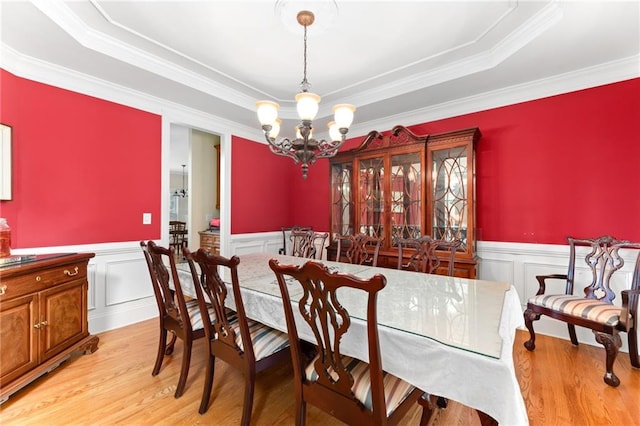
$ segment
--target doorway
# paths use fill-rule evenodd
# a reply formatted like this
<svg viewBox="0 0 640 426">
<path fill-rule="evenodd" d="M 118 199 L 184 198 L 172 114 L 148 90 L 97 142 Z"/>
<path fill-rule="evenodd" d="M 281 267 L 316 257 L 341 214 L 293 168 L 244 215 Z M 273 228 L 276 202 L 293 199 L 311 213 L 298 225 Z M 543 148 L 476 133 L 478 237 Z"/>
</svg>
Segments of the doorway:
<svg viewBox="0 0 640 426">
<path fill-rule="evenodd" d="M 170 182 L 171 200 L 169 204 L 169 213 L 170 221 L 174 217 L 187 223 L 188 236 L 187 245 L 190 250 L 197 250 L 200 246 L 200 237 L 199 232 L 209 229 L 212 219 L 220 217 L 219 184 L 220 186 L 219 155 L 220 136 L 193 128 L 172 123 L 171 128 L 169 168 L 171 177 Z"/>
</svg>

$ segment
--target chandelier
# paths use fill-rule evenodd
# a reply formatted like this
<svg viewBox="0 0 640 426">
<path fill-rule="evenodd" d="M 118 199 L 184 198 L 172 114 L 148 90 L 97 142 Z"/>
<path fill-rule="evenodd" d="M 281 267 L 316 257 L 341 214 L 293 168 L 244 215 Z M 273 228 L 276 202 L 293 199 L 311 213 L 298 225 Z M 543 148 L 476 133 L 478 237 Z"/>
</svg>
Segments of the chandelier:
<svg viewBox="0 0 640 426">
<path fill-rule="evenodd" d="M 276 142 L 280 127 L 281 121 L 278 117 L 279 106 L 276 102 L 268 101 L 258 101 L 256 105 L 258 118 L 272 153 L 292 158 L 296 164 L 301 163 L 303 178 L 307 178 L 308 168 L 319 158 L 333 157 L 337 152 L 338 148 L 345 142 L 345 138 L 354 116 L 355 106 L 348 104 L 341 104 L 333 106 L 334 120 L 328 124 L 330 140 L 317 140 L 312 137 L 313 128 L 312 122 L 318 111 L 318 107 L 321 97 L 308 91 L 311 86 L 307 80 L 307 27 L 313 24 L 315 17 L 311 11 L 303 10 L 297 14 L 297 22 L 304 27 L 304 68 L 303 79 L 300 85 L 301 91 L 295 96 L 297 112 L 301 122 L 296 128 L 296 139 L 285 138 Z"/>
<path fill-rule="evenodd" d="M 188 197 L 188 193 L 186 188 L 185 185 L 185 169 L 186 165 L 183 164 L 182 167 L 183 168 L 182 175 L 182 189 L 174 191 L 173 196 L 180 197 L 184 197 L 182 198 Z"/>
</svg>

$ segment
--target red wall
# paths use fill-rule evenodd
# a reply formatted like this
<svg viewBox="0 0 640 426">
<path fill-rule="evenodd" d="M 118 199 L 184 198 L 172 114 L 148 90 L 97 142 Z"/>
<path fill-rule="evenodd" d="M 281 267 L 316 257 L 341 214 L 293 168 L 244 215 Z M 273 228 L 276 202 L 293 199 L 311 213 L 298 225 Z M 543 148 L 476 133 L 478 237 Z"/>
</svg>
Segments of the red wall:
<svg viewBox="0 0 640 426">
<path fill-rule="evenodd" d="M 479 126 L 482 133 L 477 149 L 477 239 L 483 241 L 564 244 L 566 236 L 590 237 L 609 233 L 619 238 L 640 241 L 640 78 L 422 124 L 410 127 L 417 134 L 432 134 Z M 291 218 L 289 224 L 307 222 L 322 230 L 329 230 L 329 169 L 327 160 L 320 160 L 309 169 L 309 179 L 305 182 L 298 173 L 293 175 L 288 185 L 298 198 L 291 206 Z M 343 149 L 349 149 L 360 144 L 363 137 L 348 140 Z"/>
<path fill-rule="evenodd" d="M 640 78 L 623 82 L 412 126 L 417 134 L 437 133 L 478 126 L 483 135 L 477 146 L 477 216 L 479 240 L 564 244 L 566 235 L 593 236 L 605 233 L 640 242 L 640 172 Z M 0 69 L 0 122 L 13 126 L 13 201 L 0 201 L 0 216 L 7 217 L 13 229 L 12 248 L 100 243 L 160 238 L 161 178 L 161 118 L 153 114 L 16 77 Z M 232 209 L 231 228 L 232 234 L 273 231 L 292 224 L 309 225 L 321 230 L 329 230 L 329 160 L 323 159 L 310 167 L 308 179 L 302 180 L 300 168 L 291 159 L 272 155 L 266 145 L 236 137 L 232 141 Z M 142 225 L 142 212 L 152 212 L 153 225 Z M 345 149 L 358 145 L 363 137 L 348 140 Z"/>
<path fill-rule="evenodd" d="M 21 248 L 142 240 L 160 238 L 161 117 L 157 115 L 17 77 L 0 69 L 0 122 L 12 126 L 13 200 L 0 202 L 0 215 L 7 218 L 12 230 L 12 248 Z M 142 225 L 142 212 L 152 212 L 153 225 Z"/>
<path fill-rule="evenodd" d="M 478 240 L 487 241 L 564 244 L 566 236 L 587 237 L 610 234 L 619 238 L 640 241 L 640 78 L 447 119 L 412 127 L 417 134 L 436 133 L 478 125 L 482 133 L 477 149 L 477 204 Z"/>
</svg>

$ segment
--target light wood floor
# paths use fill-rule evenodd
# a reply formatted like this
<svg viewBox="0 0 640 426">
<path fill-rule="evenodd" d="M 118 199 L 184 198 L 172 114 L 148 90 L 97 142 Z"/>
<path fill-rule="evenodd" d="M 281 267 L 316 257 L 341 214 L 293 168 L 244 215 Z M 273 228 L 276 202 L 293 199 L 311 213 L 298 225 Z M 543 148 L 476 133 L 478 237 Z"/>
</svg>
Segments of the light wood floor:
<svg viewBox="0 0 640 426">
<path fill-rule="evenodd" d="M 223 362 L 217 362 L 212 404 L 207 413 L 201 416 L 198 412 L 204 378 L 204 342 L 201 338 L 193 348 L 192 363 L 185 393 L 179 400 L 174 398 L 181 358 L 181 347 L 178 342 L 176 354 L 166 357 L 160 375 L 151 377 L 158 336 L 156 320 L 150 320 L 101 334 L 99 348 L 94 354 L 75 357 L 14 395 L 0 407 L 0 425 L 165 425 L 190 424 L 239 425 L 242 402 L 242 378 L 240 374 L 227 368 Z M 603 349 L 586 345 L 575 348 L 566 340 L 538 336 L 536 353 L 529 353 L 521 345 L 529 333 L 518 331 L 514 351 L 514 362 L 531 425 L 640 425 L 640 370 L 631 369 L 628 355 L 621 352 L 614 368 L 622 383 L 618 388 L 609 387 L 602 381 L 604 357 Z M 294 412 L 292 374 L 289 366 L 258 374 L 252 421 L 252 425 L 292 425 Z M 433 425 L 478 425 L 479 421 L 473 410 L 451 401 L 448 408 L 440 411 Z M 336 421 L 313 407 L 308 407 L 308 425 L 338 425 Z M 406 426 L 419 424 L 420 411 L 417 406 L 406 418 Z"/>
</svg>

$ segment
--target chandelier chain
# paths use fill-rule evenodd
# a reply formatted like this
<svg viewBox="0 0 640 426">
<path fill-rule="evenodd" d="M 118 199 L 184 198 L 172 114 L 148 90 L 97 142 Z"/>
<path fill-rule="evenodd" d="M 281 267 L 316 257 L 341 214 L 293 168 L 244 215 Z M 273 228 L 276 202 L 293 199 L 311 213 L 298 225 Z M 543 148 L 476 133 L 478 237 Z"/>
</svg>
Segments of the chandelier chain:
<svg viewBox="0 0 640 426">
<path fill-rule="evenodd" d="M 303 92 L 307 92 L 310 86 L 310 85 L 307 80 L 307 25 L 304 25 L 304 49 L 303 58 L 304 62 L 303 73 L 303 80 L 300 85 Z"/>
</svg>

